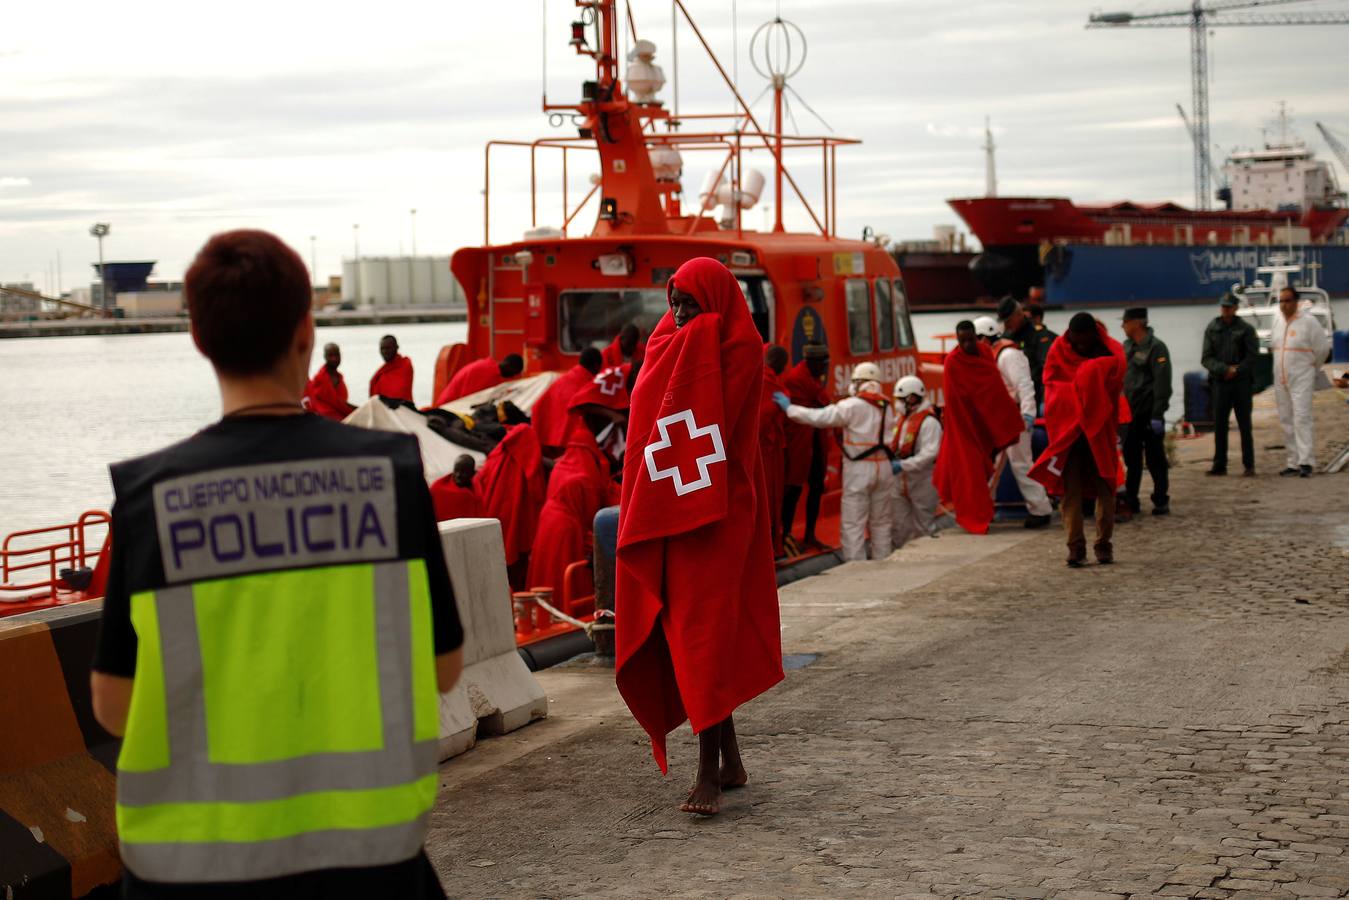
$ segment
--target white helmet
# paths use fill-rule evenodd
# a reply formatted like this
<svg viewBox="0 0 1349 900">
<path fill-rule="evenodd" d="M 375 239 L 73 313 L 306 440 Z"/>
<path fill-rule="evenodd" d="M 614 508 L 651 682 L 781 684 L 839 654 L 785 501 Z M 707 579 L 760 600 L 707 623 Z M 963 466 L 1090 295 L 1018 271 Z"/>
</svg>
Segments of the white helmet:
<svg viewBox="0 0 1349 900">
<path fill-rule="evenodd" d="M 872 362 L 862 362 L 853 368 L 850 380 L 855 382 L 862 381 L 871 381 L 880 382 L 882 378 L 880 369 L 878 365 Z"/>
<path fill-rule="evenodd" d="M 999 335 L 1000 331 L 997 320 L 990 316 L 979 316 L 973 320 L 973 324 L 976 335 L 980 337 L 995 338 Z"/>
<path fill-rule="evenodd" d="M 899 399 L 905 398 L 909 396 L 916 395 L 921 398 L 925 398 L 925 386 L 921 379 L 916 376 L 910 375 L 900 378 L 897 382 L 893 392 L 895 397 Z"/>
</svg>

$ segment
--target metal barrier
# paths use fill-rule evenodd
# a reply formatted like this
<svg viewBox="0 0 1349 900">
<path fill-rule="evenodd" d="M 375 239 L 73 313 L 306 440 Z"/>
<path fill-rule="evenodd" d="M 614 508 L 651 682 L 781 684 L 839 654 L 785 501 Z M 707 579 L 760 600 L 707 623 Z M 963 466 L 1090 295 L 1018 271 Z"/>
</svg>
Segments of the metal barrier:
<svg viewBox="0 0 1349 900">
<path fill-rule="evenodd" d="M 60 590 L 80 590 L 83 586 L 69 584 L 60 577 L 60 568 L 93 569 L 101 556 L 110 524 L 110 516 L 106 511 L 85 511 L 76 522 L 16 532 L 8 535 L 0 546 L 0 592 L 33 592 L 33 599 L 56 597 Z M 36 578 L 32 570 L 42 570 L 45 578 Z M 101 529 L 101 533 L 91 534 L 94 529 Z"/>
</svg>

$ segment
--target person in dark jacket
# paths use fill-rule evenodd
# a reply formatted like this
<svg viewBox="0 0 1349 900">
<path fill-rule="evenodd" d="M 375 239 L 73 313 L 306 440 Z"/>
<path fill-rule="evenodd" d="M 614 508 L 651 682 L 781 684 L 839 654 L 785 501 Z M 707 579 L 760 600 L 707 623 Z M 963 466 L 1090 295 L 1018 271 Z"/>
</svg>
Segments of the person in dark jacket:
<svg viewBox="0 0 1349 900">
<path fill-rule="evenodd" d="M 1127 366 L 1124 378 L 1124 393 L 1130 405 L 1132 419 L 1127 428 L 1123 449 L 1126 470 L 1125 497 L 1134 513 L 1140 512 L 1139 492 L 1144 461 L 1153 483 L 1153 515 L 1169 515 L 1169 488 L 1168 465 L 1164 446 L 1165 416 L 1172 393 L 1172 369 L 1169 350 L 1163 342 L 1157 339 L 1148 325 L 1147 310 L 1141 306 L 1125 309 L 1122 327 L 1127 337 L 1123 343 Z"/>
<path fill-rule="evenodd" d="M 1043 409 L 1044 395 L 1043 370 L 1046 357 L 1056 335 L 1047 331 L 1038 331 L 1030 318 L 1017 300 L 1008 294 L 998 304 L 997 317 L 1004 330 L 1003 337 L 1014 342 L 1025 354 L 1030 365 L 1032 379 L 1035 389 L 1037 411 Z"/>
<path fill-rule="evenodd" d="M 1210 322 L 1204 333 L 1201 364 L 1208 373 L 1212 397 L 1214 422 L 1214 456 L 1212 465 L 1206 474 L 1213 476 L 1224 476 L 1227 470 L 1229 417 L 1234 412 L 1240 434 L 1243 475 L 1250 477 L 1256 473 L 1251 418 L 1254 370 L 1259 354 L 1258 338 L 1254 326 L 1236 316 L 1238 301 L 1234 294 L 1226 292 L 1220 302 L 1220 315 Z"/>
</svg>

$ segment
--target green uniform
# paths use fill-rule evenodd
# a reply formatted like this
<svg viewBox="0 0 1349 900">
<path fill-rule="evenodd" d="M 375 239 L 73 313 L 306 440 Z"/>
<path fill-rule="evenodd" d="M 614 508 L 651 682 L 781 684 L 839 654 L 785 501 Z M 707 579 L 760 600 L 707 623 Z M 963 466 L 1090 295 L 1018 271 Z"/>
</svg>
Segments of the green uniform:
<svg viewBox="0 0 1349 900">
<path fill-rule="evenodd" d="M 1126 338 L 1123 344 L 1127 365 L 1124 381 L 1124 393 L 1129 403 L 1132 419 L 1127 429 L 1123 447 L 1126 470 L 1126 499 L 1136 512 L 1139 507 L 1138 495 L 1144 462 L 1153 482 L 1152 500 L 1155 509 L 1166 509 L 1169 505 L 1169 477 L 1163 435 L 1156 432 L 1151 424 L 1155 419 L 1164 421 L 1172 393 L 1172 366 L 1169 351 L 1164 343 L 1154 337 L 1152 329 L 1148 328 L 1146 337 L 1138 343 Z"/>
<path fill-rule="evenodd" d="M 1255 464 L 1251 415 L 1255 368 L 1260 356 L 1258 339 L 1255 328 L 1238 316 L 1229 324 L 1220 316 L 1210 322 L 1204 332 L 1201 363 L 1209 375 L 1214 421 L 1214 456 L 1212 468 L 1217 473 L 1227 469 L 1229 418 L 1235 413 L 1240 435 L 1243 467 L 1252 471 Z M 1231 378 L 1226 377 L 1230 367 L 1236 369 Z"/>
</svg>

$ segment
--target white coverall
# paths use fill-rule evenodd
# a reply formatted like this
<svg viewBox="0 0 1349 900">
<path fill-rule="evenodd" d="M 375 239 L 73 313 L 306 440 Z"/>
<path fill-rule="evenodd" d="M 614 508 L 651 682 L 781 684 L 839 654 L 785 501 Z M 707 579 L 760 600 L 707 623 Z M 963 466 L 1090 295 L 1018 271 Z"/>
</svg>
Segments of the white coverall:
<svg viewBox="0 0 1349 900">
<path fill-rule="evenodd" d="M 1328 337 L 1317 319 L 1306 310 L 1300 310 L 1290 323 L 1280 312 L 1275 314 L 1270 347 L 1273 357 L 1273 379 L 1279 419 L 1284 433 L 1288 467 L 1315 466 L 1312 403 L 1316 375 L 1326 358 L 1329 347 Z"/>
<path fill-rule="evenodd" d="M 1032 453 L 1032 435 L 1030 430 L 1024 430 L 1016 443 L 1011 445 L 1004 451 L 1030 515 L 1042 516 L 1051 514 L 1052 508 L 1044 487 L 1037 481 L 1029 477 L 1028 473 L 1033 464 Z M 1035 416 L 1037 406 L 1030 366 L 1025 353 L 1017 347 L 1007 347 L 997 352 L 996 364 L 1011 398 L 1017 403 L 1022 416 Z M 997 484 L 996 479 L 990 488 L 996 496 Z"/>
<path fill-rule="evenodd" d="M 883 409 L 871 401 L 858 397 L 850 397 L 825 407 L 813 408 L 790 405 L 785 412 L 791 421 L 817 428 L 844 428 L 842 474 L 841 523 L 841 541 L 844 560 L 867 560 L 865 537 L 870 528 L 871 559 L 884 559 L 891 551 L 893 478 L 888 454 L 878 451 L 861 460 L 848 459 L 890 439 L 895 419 L 892 406 L 888 402 Z M 866 382 L 859 392 L 880 393 L 879 384 Z"/>
<path fill-rule="evenodd" d="M 894 479 L 893 512 L 893 543 L 896 550 L 913 538 L 933 535 L 935 531 L 935 512 L 939 502 L 938 494 L 932 480 L 932 474 L 941 443 L 942 425 L 935 415 L 928 415 L 919 426 L 912 455 L 900 461 L 901 471 Z M 925 399 L 910 415 L 915 415 L 924 410 L 931 410 L 931 404 Z M 899 421 L 896 431 L 902 429 L 907 416 Z"/>
</svg>

